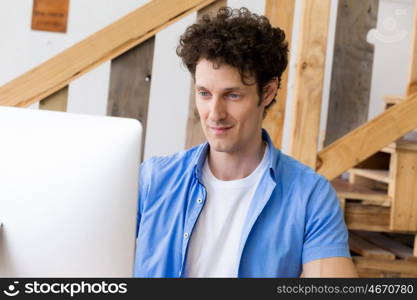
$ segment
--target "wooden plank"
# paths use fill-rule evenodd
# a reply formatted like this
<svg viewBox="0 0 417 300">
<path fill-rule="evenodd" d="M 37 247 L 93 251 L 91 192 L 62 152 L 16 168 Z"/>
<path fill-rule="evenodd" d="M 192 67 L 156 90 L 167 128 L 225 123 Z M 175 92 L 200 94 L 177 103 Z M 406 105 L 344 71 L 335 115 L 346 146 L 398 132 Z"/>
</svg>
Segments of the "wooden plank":
<svg viewBox="0 0 417 300">
<path fill-rule="evenodd" d="M 377 22 L 378 6 L 379 0 L 339 0 L 338 9 L 333 63 L 329 102 L 329 107 L 325 140 L 324 145 L 328 145 L 368 120 L 368 112 L 374 52 L 374 45 L 367 41 L 367 35 L 370 30 L 376 28 Z"/>
<path fill-rule="evenodd" d="M 154 50 L 155 38 L 153 37 L 126 52 L 113 60 L 111 66 L 107 115 L 122 117 L 133 118 L 139 120 L 143 126 L 142 145 L 142 149 L 141 153 L 143 159 L 144 149 L 149 99 L 152 74 L 152 67 Z"/>
<path fill-rule="evenodd" d="M 65 87 L 44 99 L 39 103 L 39 109 L 46 110 L 56 111 L 60 111 L 64 112 L 67 111 L 68 95 L 68 86 Z"/>
<path fill-rule="evenodd" d="M 167 26 L 189 14 L 215 1 L 216 0 L 152 0 L 115 22 L 92 35 L 10 82 L 0 87 L 0 105 L 25 107 L 50 95 L 56 91 L 66 86 L 70 82 L 105 62 L 116 57 L 151 37 Z"/>
<path fill-rule="evenodd" d="M 295 88 L 293 117 L 290 135 L 290 155 L 297 159 L 303 163 L 314 168 L 316 165 L 321 108 L 321 102 L 323 90 L 323 86 L 328 29 L 330 16 L 331 1 L 327 0 L 306 0 L 302 2 L 301 25 L 299 43 L 299 49 L 297 63 L 297 68 L 295 78 Z"/>
<path fill-rule="evenodd" d="M 357 168 L 353 168 L 349 170 L 350 173 L 370 179 L 376 180 L 379 181 L 386 183 L 390 183 L 392 181 L 389 175 L 389 171 L 387 170 L 379 170 L 367 169 Z"/>
<path fill-rule="evenodd" d="M 417 262 L 417 256 L 413 256 L 415 255 L 409 257 L 405 260 L 410 261 Z"/>
<path fill-rule="evenodd" d="M 414 7 L 414 13 L 412 30 L 411 37 L 412 38 L 410 50 L 410 64 L 409 75 L 407 91 L 407 95 L 410 95 L 417 92 L 417 5 L 415 2 Z"/>
<path fill-rule="evenodd" d="M 395 176 L 395 194 L 392 205 L 391 224 L 391 229 L 395 230 L 410 231 L 417 231 L 417 155 L 415 151 L 397 149 L 397 170 Z"/>
<path fill-rule="evenodd" d="M 394 105 L 398 104 L 402 102 L 406 99 L 407 99 L 407 96 L 389 95 L 388 95 L 384 97 L 384 110 L 386 110 Z M 412 131 L 416 131 L 417 133 L 417 128 L 416 128 Z"/>
<path fill-rule="evenodd" d="M 417 278 L 417 275 L 416 274 L 412 274 L 400 273 L 399 279 L 400 278 Z"/>
<path fill-rule="evenodd" d="M 393 203 L 395 201 L 396 187 L 396 179 L 398 171 L 397 164 L 397 162 L 398 154 L 396 150 L 395 153 L 391 154 L 390 164 L 389 168 L 393 181 L 388 186 L 388 194 L 391 198 Z M 391 216 L 392 218 L 392 213 Z"/>
<path fill-rule="evenodd" d="M 391 154 L 395 153 L 395 149 L 390 145 L 388 145 L 388 146 L 381 149 L 381 153 L 382 152 L 386 153 Z"/>
<path fill-rule="evenodd" d="M 412 248 L 414 240 L 414 233 L 412 234 L 393 233 L 385 233 L 384 235 L 391 239 L 395 240 L 411 248 Z"/>
<path fill-rule="evenodd" d="M 372 201 L 374 205 L 390 206 L 391 198 L 387 194 L 380 191 L 371 189 L 357 184 L 351 184 L 346 180 L 336 179 L 331 182 L 337 193 L 337 196 L 341 198 L 351 199 L 364 200 Z"/>
<path fill-rule="evenodd" d="M 378 270 L 373 270 L 364 268 L 357 266 L 355 266 L 357 271 L 360 278 L 399 278 L 404 277 L 411 278 L 409 277 L 414 277 L 417 275 L 394 272 L 390 272 Z"/>
<path fill-rule="evenodd" d="M 396 240 L 389 238 L 380 233 L 374 232 L 357 231 L 353 234 L 355 234 L 369 242 L 386 250 L 392 253 L 396 256 L 400 258 L 405 259 L 413 255 L 413 249 L 401 243 Z"/>
<path fill-rule="evenodd" d="M 393 260 L 395 259 L 395 255 L 377 246 L 370 243 L 356 234 L 350 231 L 349 236 L 349 246 L 352 251 L 364 257 L 384 259 Z"/>
<path fill-rule="evenodd" d="M 288 79 L 289 67 L 283 73 L 281 79 L 281 86 L 277 94 L 276 99 L 277 103 L 270 107 L 263 122 L 263 126 L 268 132 L 276 148 L 281 148 L 282 144 L 283 131 L 284 125 L 288 83 Z M 295 0 L 266 0 L 265 9 L 265 14 L 273 27 L 278 27 L 284 31 L 286 36 L 286 40 L 291 50 L 291 43 L 292 35 L 295 4 Z M 290 52 L 288 56 L 288 62 L 290 59 Z"/>
<path fill-rule="evenodd" d="M 203 131 L 201 126 L 200 119 L 196 106 L 195 101 L 195 84 L 192 78 L 191 83 L 190 99 L 189 101 L 188 116 L 186 130 L 186 136 L 185 149 L 193 147 L 205 141 L 206 139 Z M 219 0 L 201 9 L 197 13 L 197 19 L 199 19 L 203 16 L 207 14 L 211 16 L 215 15 L 220 8 L 227 5 L 227 0 Z"/>
<path fill-rule="evenodd" d="M 359 185 L 359 186 L 383 192 L 389 195 L 387 196 L 394 197 L 388 193 L 388 184 L 371 179 L 361 176 L 358 175 L 352 172 L 349 172 L 349 183 L 355 185 Z"/>
<path fill-rule="evenodd" d="M 386 272 L 399 273 L 409 274 L 414 276 L 417 275 L 417 262 L 408 261 L 400 260 L 387 260 L 373 259 L 361 257 L 353 257 L 353 261 L 357 267 L 373 270 L 378 270 Z"/>
<path fill-rule="evenodd" d="M 378 206 L 368 205 L 364 205 L 356 203 L 347 202 L 345 206 L 345 220 L 348 228 L 352 230 L 359 230 L 376 231 L 389 232 L 390 214 L 390 208 Z"/>
<path fill-rule="evenodd" d="M 325 148 L 318 154 L 318 160 L 316 168 L 317 172 L 331 180 L 335 178 L 347 170 L 351 168 L 410 131 L 417 127 L 417 93 L 408 97 L 404 102 L 390 108 L 369 122 L 359 127 Z"/>
<path fill-rule="evenodd" d="M 383 272 L 376 270 L 370 270 L 365 268 L 361 268 L 355 265 L 356 270 L 359 278 L 383 278 L 385 277 Z"/>
</svg>

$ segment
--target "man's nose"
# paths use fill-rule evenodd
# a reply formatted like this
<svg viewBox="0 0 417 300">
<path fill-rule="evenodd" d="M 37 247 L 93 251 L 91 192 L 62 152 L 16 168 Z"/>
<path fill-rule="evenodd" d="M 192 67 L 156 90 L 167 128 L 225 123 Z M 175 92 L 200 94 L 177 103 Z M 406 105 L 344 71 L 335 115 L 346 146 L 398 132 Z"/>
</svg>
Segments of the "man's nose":
<svg viewBox="0 0 417 300">
<path fill-rule="evenodd" d="M 222 120 L 226 118 L 227 113 L 226 112 L 226 106 L 222 98 L 218 96 L 214 96 L 212 99 L 210 109 L 210 120 L 214 122 L 217 122 Z"/>
</svg>

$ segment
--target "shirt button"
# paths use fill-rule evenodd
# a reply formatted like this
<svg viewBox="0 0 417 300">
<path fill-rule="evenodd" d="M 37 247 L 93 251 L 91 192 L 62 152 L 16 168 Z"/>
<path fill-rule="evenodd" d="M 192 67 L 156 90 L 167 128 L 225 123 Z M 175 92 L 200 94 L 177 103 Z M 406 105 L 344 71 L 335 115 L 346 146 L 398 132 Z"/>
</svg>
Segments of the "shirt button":
<svg viewBox="0 0 417 300">
<path fill-rule="evenodd" d="M 202 199 L 200 197 L 198 200 L 197 198 L 197 203 L 200 204 L 202 203 Z"/>
<path fill-rule="evenodd" d="M 184 238 L 187 239 L 189 235 L 187 232 L 185 233 L 184 234 Z"/>
</svg>

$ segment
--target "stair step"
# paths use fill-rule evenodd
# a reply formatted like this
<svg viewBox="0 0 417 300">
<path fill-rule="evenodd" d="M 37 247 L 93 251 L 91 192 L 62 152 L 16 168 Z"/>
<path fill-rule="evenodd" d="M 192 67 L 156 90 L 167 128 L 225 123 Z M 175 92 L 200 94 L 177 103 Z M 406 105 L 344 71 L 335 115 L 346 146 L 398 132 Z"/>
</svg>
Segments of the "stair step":
<svg viewBox="0 0 417 300">
<path fill-rule="evenodd" d="M 354 168 L 349 170 L 349 173 L 359 176 L 383 182 L 388 184 L 392 181 L 389 175 L 389 171 L 387 170 L 367 169 L 358 168 Z"/>
<path fill-rule="evenodd" d="M 360 230 L 384 232 L 391 232 L 390 225 L 390 208 L 386 207 L 371 205 L 365 205 L 358 203 L 346 202 L 345 209 L 345 219 L 347 227 L 352 230 Z"/>
<path fill-rule="evenodd" d="M 385 193 L 381 191 L 375 190 L 356 184 L 351 184 L 346 180 L 338 179 L 332 180 L 332 184 L 336 191 L 338 197 L 342 199 L 346 199 L 363 200 L 364 204 L 371 205 L 378 205 L 388 207 L 391 205 L 391 197 Z"/>
<path fill-rule="evenodd" d="M 352 232 L 357 235 L 363 239 L 394 254 L 399 258 L 406 259 L 413 257 L 413 249 L 397 241 L 386 236 L 381 233 L 374 232 L 358 231 Z"/>
<path fill-rule="evenodd" d="M 349 233 L 349 246 L 352 251 L 362 256 L 363 257 L 383 259 L 394 260 L 396 255 L 384 249 L 377 245 L 371 243 L 356 234 L 352 230 Z"/>
</svg>

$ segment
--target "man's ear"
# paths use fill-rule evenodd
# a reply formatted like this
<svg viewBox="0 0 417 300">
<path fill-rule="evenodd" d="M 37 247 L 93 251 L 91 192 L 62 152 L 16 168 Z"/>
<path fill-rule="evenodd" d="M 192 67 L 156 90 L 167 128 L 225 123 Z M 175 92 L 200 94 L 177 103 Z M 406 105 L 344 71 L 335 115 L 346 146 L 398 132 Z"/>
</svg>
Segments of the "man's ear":
<svg viewBox="0 0 417 300">
<path fill-rule="evenodd" d="M 276 77 L 274 77 L 271 81 L 266 84 L 263 89 L 263 101 L 264 106 L 268 106 L 275 97 L 277 93 L 278 87 L 278 78 Z"/>
</svg>

